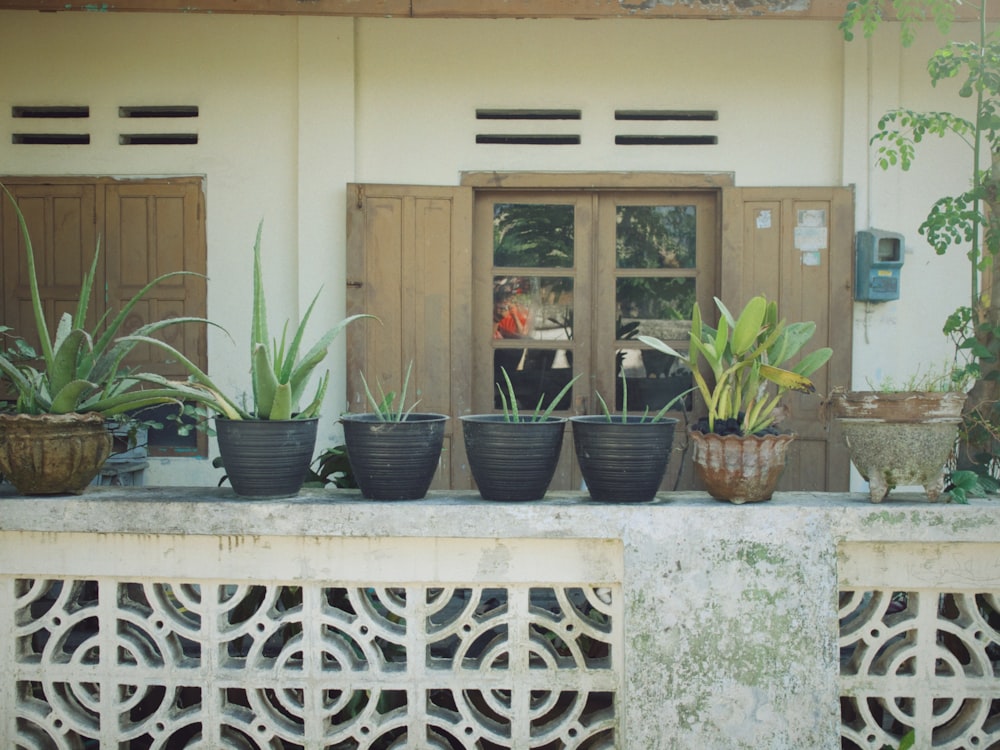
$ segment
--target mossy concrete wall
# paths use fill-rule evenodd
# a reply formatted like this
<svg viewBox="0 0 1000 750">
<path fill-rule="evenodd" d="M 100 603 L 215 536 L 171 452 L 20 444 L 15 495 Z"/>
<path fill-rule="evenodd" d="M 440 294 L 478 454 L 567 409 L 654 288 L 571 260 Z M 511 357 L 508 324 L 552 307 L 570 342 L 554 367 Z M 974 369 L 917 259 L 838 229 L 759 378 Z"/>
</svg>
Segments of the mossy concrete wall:
<svg viewBox="0 0 1000 750">
<path fill-rule="evenodd" d="M 208 575 L 239 549 L 289 550 L 290 575 L 303 577 L 323 568 L 322 561 L 309 559 L 310 538 L 370 538 L 386 544 L 425 550 L 427 539 L 482 541 L 480 556 L 470 566 L 487 579 L 507 563 L 494 552 L 506 540 L 594 540 L 594 555 L 607 556 L 609 545 L 621 555 L 624 647 L 617 745 L 632 750 L 711 748 L 839 748 L 838 572 L 842 551 L 908 545 L 909 550 L 961 544 L 973 557 L 992 554 L 1000 540 L 1000 505 L 978 500 L 966 506 L 930 504 L 912 495 L 874 506 L 861 494 L 779 494 L 768 503 L 738 506 L 715 502 L 702 493 L 663 494 L 651 505 L 595 504 L 579 493 L 553 493 L 543 502 L 527 504 L 487 503 L 468 493 L 432 493 L 426 500 L 394 503 L 366 502 L 352 491 L 304 491 L 299 498 L 277 501 L 240 502 L 227 490 L 160 488 L 100 488 L 78 497 L 26 498 L 0 494 L 0 573 L 32 576 L 60 573 L 60 568 L 88 557 L 103 571 L 128 567 L 128 560 L 100 560 L 120 540 L 140 535 L 148 555 L 176 557 L 182 575 L 185 543 L 213 550 L 200 564 Z M 554 561 L 547 558 L 546 544 L 514 545 L 538 558 L 524 562 L 543 584 Z"/>
</svg>

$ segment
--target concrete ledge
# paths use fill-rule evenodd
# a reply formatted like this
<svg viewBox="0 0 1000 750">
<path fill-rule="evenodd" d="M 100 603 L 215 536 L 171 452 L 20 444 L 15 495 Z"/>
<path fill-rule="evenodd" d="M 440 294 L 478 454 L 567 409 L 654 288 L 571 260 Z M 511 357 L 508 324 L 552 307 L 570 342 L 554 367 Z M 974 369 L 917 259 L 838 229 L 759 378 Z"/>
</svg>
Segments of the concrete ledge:
<svg viewBox="0 0 1000 750">
<path fill-rule="evenodd" d="M 741 506 L 718 502 L 703 493 L 663 493 L 650 504 L 595 504 L 583 493 L 552 493 L 545 501 L 527 504 L 489 503 L 468 492 L 432 492 L 424 501 L 365 502 L 356 491 L 306 490 L 298 498 L 276 501 L 240 501 L 229 489 L 126 487 L 90 489 L 81 496 L 28 498 L 0 493 L 0 578 L 85 575 L 92 562 L 95 574 L 142 575 L 117 549 L 140 549 L 158 569 L 199 554 L 204 578 L 223 574 L 236 555 L 253 566 L 245 575 L 305 581 L 350 567 L 358 577 L 366 571 L 363 563 L 337 568 L 338 540 L 378 539 L 378 547 L 397 545 L 396 554 L 427 555 L 434 539 L 471 540 L 472 569 L 486 582 L 502 575 L 496 565 L 498 547 L 535 550 L 529 569 L 544 586 L 548 559 L 559 554 L 560 545 L 537 540 L 591 540 L 607 553 L 609 543 L 619 550 L 625 650 L 617 746 L 631 750 L 663 748 L 840 748 L 840 675 L 838 595 L 845 583 L 867 585 L 866 581 L 842 580 L 840 566 L 863 548 L 874 549 L 885 571 L 894 568 L 893 548 L 915 563 L 942 546 L 958 545 L 967 564 L 994 557 L 1000 540 L 1000 503 L 978 500 L 967 505 L 931 504 L 917 496 L 902 496 L 874 506 L 863 494 L 780 493 L 770 502 Z M 1000 589 L 1000 571 L 982 585 Z M 268 569 L 268 560 L 282 559 L 280 573 Z M 415 577 L 434 566 L 414 566 Z M 537 541 L 505 545 L 505 539 Z M 192 572 L 179 565 L 178 576 Z"/>
</svg>

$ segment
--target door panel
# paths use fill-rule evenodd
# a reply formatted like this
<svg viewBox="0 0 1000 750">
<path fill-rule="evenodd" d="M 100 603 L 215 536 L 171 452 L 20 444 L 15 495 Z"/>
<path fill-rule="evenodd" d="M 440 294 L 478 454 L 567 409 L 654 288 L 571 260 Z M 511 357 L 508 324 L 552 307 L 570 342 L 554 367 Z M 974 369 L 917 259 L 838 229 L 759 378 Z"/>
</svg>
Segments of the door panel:
<svg viewBox="0 0 1000 750">
<path fill-rule="evenodd" d="M 408 364 L 413 363 L 410 400 L 420 397 L 419 410 L 449 414 L 442 459 L 431 488 L 471 487 L 458 415 L 469 412 L 471 379 L 471 340 L 470 317 L 471 262 L 469 253 L 471 206 L 471 190 L 466 188 L 348 185 L 348 227 L 347 294 L 348 312 L 375 314 L 382 322 L 366 321 L 347 327 L 348 398 L 351 411 L 368 411 L 360 376 L 361 371 L 372 386 L 378 381 L 385 389 L 399 392 Z"/>
<path fill-rule="evenodd" d="M 739 309 L 751 297 L 762 292 L 778 302 L 779 314 L 788 320 L 813 320 L 818 328 L 809 348 L 832 347 L 835 354 L 828 364 L 812 377 L 819 395 L 789 394 L 785 400 L 789 413 L 780 427 L 797 433 L 779 489 L 842 491 L 849 488 L 849 458 L 840 433 L 819 414 L 822 396 L 836 386 L 850 383 L 851 361 L 853 238 L 853 191 L 849 188 L 730 188 L 726 199 L 735 220 L 726 223 L 723 245 L 723 273 L 722 295 L 731 310 Z"/>
</svg>

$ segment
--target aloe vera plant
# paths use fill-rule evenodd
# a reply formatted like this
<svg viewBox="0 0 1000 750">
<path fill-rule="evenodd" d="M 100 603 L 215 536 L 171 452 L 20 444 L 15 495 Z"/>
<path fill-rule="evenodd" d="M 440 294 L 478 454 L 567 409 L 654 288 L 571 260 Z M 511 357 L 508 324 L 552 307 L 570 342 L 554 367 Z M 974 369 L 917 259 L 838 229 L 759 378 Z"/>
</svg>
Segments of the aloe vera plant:
<svg viewBox="0 0 1000 750">
<path fill-rule="evenodd" d="M 517 405 L 517 399 L 514 386 L 505 368 L 500 369 L 505 382 L 506 391 L 498 382 L 496 385 L 501 401 L 505 422 L 538 422 L 545 421 L 551 414 L 574 384 L 582 376 L 578 374 L 565 384 L 561 390 L 549 402 L 548 406 L 544 405 L 545 393 L 541 394 L 533 412 L 526 414 L 520 412 Z"/>
<path fill-rule="evenodd" d="M 306 349 L 303 341 L 307 325 L 319 296 L 318 291 L 289 338 L 289 320 L 284 323 L 280 339 L 272 339 L 269 332 L 261 255 L 261 241 L 263 225 L 262 220 L 258 226 L 253 252 L 253 298 L 251 324 L 250 351 L 252 390 L 252 404 L 248 405 L 224 392 L 204 371 L 168 343 L 138 334 L 124 340 L 146 343 L 164 349 L 188 370 L 190 383 L 201 395 L 198 400 L 226 418 L 237 420 L 272 420 L 307 419 L 315 417 L 318 413 L 329 382 L 329 370 L 324 373 L 312 398 L 305 406 L 300 406 L 306 386 L 317 367 L 323 362 L 334 339 L 352 321 L 373 316 L 362 314 L 349 316 L 328 329 L 310 348 Z"/>
<path fill-rule="evenodd" d="M 768 429 L 775 422 L 775 410 L 788 390 L 815 392 L 815 387 L 809 377 L 830 359 L 833 351 L 827 347 L 814 350 L 787 369 L 781 367 L 798 354 L 814 335 L 816 327 L 814 322 L 787 323 L 778 317 L 777 304 L 760 294 L 749 301 L 738 317 L 734 317 L 720 299 L 714 298 L 721 315 L 719 327 L 714 329 L 704 324 L 697 303 L 692 310 L 689 353 L 685 356 L 657 338 L 646 336 L 637 337 L 645 344 L 681 360 L 690 368 L 697 387 L 708 409 L 708 430 L 713 432 L 717 423 L 728 420 L 738 420 L 741 435 L 752 435 Z M 702 359 L 707 364 L 714 382 L 712 386 L 699 369 Z"/>
<path fill-rule="evenodd" d="M 61 315 L 53 336 L 48 326 L 39 291 L 33 248 L 26 221 L 13 195 L 5 186 L 0 185 L 14 207 L 24 244 L 33 316 L 41 351 L 37 352 L 7 326 L 0 327 L 0 332 L 11 339 L 12 344 L 0 351 L 0 374 L 16 389 L 17 399 L 12 410 L 23 414 L 62 414 L 92 412 L 111 416 L 153 405 L 205 399 L 205 392 L 182 383 L 176 383 L 156 374 L 139 372 L 122 364 L 124 359 L 141 340 L 158 341 L 150 335 L 168 326 L 186 323 L 208 323 L 202 318 L 184 317 L 152 322 L 137 329 L 132 337 L 118 337 L 121 328 L 135 306 L 152 288 L 166 279 L 192 272 L 179 271 L 163 274 L 146 285 L 115 315 L 105 314 L 91 330 L 85 326 L 99 259 L 99 245 L 82 281 L 75 311 Z"/>
</svg>

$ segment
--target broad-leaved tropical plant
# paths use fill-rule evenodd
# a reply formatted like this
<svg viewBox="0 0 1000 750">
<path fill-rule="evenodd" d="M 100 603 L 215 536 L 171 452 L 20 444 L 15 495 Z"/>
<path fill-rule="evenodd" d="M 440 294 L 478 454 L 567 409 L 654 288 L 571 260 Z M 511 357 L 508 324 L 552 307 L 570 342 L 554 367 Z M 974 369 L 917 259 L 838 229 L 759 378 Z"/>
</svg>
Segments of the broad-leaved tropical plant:
<svg viewBox="0 0 1000 750">
<path fill-rule="evenodd" d="M 23 241 L 33 317 L 41 349 L 40 354 L 8 326 L 0 326 L 0 332 L 12 342 L 0 351 L 0 375 L 13 386 L 18 398 L 9 409 L 22 414 L 61 414 L 91 412 L 112 416 L 154 405 L 204 399 L 204 392 L 154 373 L 143 373 L 124 365 L 124 360 L 139 342 L 159 330 L 172 325 L 209 322 L 201 318 L 185 317 L 151 322 L 136 329 L 133 336 L 119 337 L 121 328 L 138 302 L 156 285 L 171 277 L 193 273 L 180 271 L 163 274 L 146 285 L 114 315 L 108 310 L 90 330 L 85 326 L 99 260 L 99 243 L 88 270 L 82 280 L 75 311 L 61 315 L 54 333 L 50 331 L 44 312 L 37 279 L 34 252 L 26 221 L 15 198 L 6 186 L 0 186 L 13 206 Z"/>
<path fill-rule="evenodd" d="M 202 402 L 222 416 L 236 420 L 268 420 L 309 419 L 318 415 L 329 381 L 329 369 L 324 373 L 311 399 L 305 406 L 301 406 L 306 387 L 316 368 L 324 361 L 335 338 L 352 321 L 373 316 L 361 314 L 349 316 L 328 329 L 311 347 L 305 349 L 304 337 L 308 323 L 320 293 L 315 295 L 289 338 L 289 319 L 284 322 L 280 339 L 270 337 L 261 256 L 261 241 L 263 225 L 263 220 L 258 226 L 253 252 L 253 296 L 250 339 L 250 364 L 252 388 L 252 404 L 228 395 L 199 367 L 169 344 L 143 335 L 126 337 L 130 341 L 140 341 L 165 350 L 188 370 L 191 383 L 203 394 Z"/>
<path fill-rule="evenodd" d="M 710 432 L 715 430 L 716 423 L 728 420 L 738 420 L 741 435 L 753 435 L 769 428 L 775 422 L 775 410 L 788 390 L 815 392 L 815 386 L 808 377 L 830 359 L 833 350 L 826 348 L 814 350 L 786 369 L 781 366 L 796 356 L 814 335 L 816 327 L 814 322 L 787 323 L 778 317 L 777 303 L 760 295 L 751 299 L 736 318 L 717 297 L 715 302 L 721 314 L 719 327 L 714 329 L 704 323 L 697 303 L 692 310 L 689 352 L 685 356 L 660 340 L 646 335 L 637 337 L 641 342 L 659 351 L 678 358 L 690 368 L 697 387 L 708 409 L 708 427 Z M 710 371 L 711 383 L 701 370 L 702 360 Z"/>
</svg>

